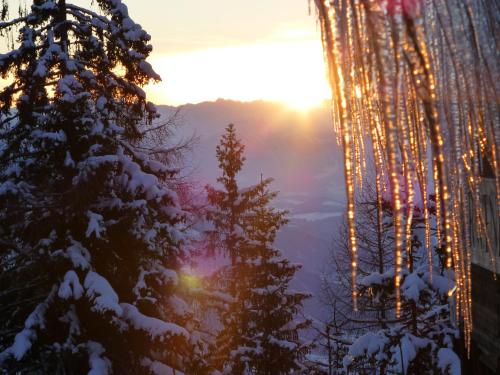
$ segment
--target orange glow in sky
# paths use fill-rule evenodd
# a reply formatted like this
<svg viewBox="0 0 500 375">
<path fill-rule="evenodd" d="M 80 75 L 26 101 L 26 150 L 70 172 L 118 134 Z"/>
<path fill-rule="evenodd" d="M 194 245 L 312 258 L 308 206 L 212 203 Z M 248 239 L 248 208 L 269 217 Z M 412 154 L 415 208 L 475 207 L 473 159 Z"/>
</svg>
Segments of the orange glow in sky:
<svg viewBox="0 0 500 375">
<path fill-rule="evenodd" d="M 162 77 L 163 81 L 159 84 L 149 85 L 146 89 L 152 100 L 157 103 L 179 104 L 215 100 L 219 98 L 247 101 L 260 99 L 281 102 L 298 109 L 305 109 L 318 105 L 329 96 L 329 89 L 325 78 L 321 43 L 317 40 L 303 40 L 287 42 L 271 42 L 213 48 L 171 55 L 154 55 L 150 61 L 155 69 Z"/>
<path fill-rule="evenodd" d="M 132 18 L 143 26 L 151 35 L 154 49 L 149 61 L 162 77 L 162 82 L 145 88 L 151 100 L 158 104 L 176 105 L 215 100 L 219 98 L 247 101 L 266 100 L 281 102 L 298 109 L 306 109 L 320 104 L 331 96 L 326 79 L 320 35 L 315 16 L 308 13 L 308 0 L 147 0 L 125 0 Z M 73 0 L 84 3 L 90 0 Z"/>
</svg>

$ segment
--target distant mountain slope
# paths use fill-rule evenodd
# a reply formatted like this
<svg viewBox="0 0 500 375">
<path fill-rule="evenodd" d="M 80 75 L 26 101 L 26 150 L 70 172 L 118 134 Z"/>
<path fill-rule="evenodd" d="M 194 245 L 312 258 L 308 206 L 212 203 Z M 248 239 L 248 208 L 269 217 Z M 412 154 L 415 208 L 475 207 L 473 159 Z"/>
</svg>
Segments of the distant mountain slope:
<svg viewBox="0 0 500 375">
<path fill-rule="evenodd" d="M 281 191 L 289 193 L 298 192 L 307 192 L 316 196 L 326 193 L 333 199 L 343 199 L 342 189 L 343 183 L 338 184 L 342 175 L 341 151 L 335 142 L 329 109 L 325 107 L 312 110 L 308 115 L 279 104 L 259 101 L 246 103 L 223 100 L 196 104 L 189 104 L 182 107 L 179 120 L 181 124 L 180 131 L 185 137 L 196 133 L 200 138 L 200 142 L 195 151 L 194 160 L 201 177 L 211 180 L 217 173 L 215 154 L 215 148 L 226 126 L 230 123 L 235 123 L 239 135 L 245 144 L 247 160 L 242 176 L 242 183 L 252 183 L 263 173 L 264 177 L 271 176 L 276 179 L 275 187 Z M 161 106 L 161 113 L 170 113 L 174 108 Z"/>
<path fill-rule="evenodd" d="M 280 192 L 277 201 L 279 207 L 289 210 L 291 222 L 279 234 L 277 244 L 291 261 L 303 264 L 303 268 L 299 273 L 294 287 L 317 293 L 320 286 L 320 272 L 324 267 L 331 241 L 345 206 L 342 158 L 341 150 L 336 143 L 328 106 L 314 109 L 307 113 L 300 112 L 279 104 L 259 101 L 246 103 L 224 100 L 185 105 L 180 110 L 178 136 L 186 138 L 196 134 L 198 141 L 192 153 L 193 178 L 202 184 L 209 183 L 214 184 L 219 172 L 215 155 L 215 148 L 228 123 L 234 123 L 239 135 L 246 147 L 246 163 L 239 182 L 244 186 L 257 182 L 261 175 L 275 179 L 272 187 Z M 308 311 L 319 317 L 317 299 L 308 304 Z M 166 117 L 175 111 L 175 107 L 159 106 L 160 112 Z"/>
</svg>

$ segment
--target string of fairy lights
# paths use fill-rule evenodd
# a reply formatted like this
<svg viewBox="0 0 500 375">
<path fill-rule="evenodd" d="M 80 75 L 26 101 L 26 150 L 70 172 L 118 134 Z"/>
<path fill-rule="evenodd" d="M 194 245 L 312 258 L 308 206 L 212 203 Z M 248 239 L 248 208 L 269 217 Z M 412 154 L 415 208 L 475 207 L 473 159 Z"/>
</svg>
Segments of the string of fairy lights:
<svg viewBox="0 0 500 375">
<path fill-rule="evenodd" d="M 494 11 L 488 8 L 488 3 L 469 0 L 419 0 L 407 2 L 400 0 L 315 0 L 332 93 L 332 113 L 338 140 L 343 146 L 347 201 L 347 217 L 352 269 L 351 277 L 353 307 L 357 309 L 357 276 L 358 254 L 355 223 L 355 193 L 362 183 L 368 151 L 375 164 L 379 216 L 382 210 L 382 196 L 385 189 L 389 189 L 393 208 L 396 317 L 401 315 L 401 287 L 404 251 L 408 260 L 411 249 L 412 223 L 417 198 L 422 204 L 429 273 L 433 271 L 431 241 L 433 235 L 444 252 L 446 267 L 454 272 L 456 289 L 456 314 L 461 317 L 466 344 L 469 348 L 472 326 L 471 303 L 471 268 L 472 246 L 471 233 L 475 231 L 486 240 L 491 262 L 496 268 L 492 245 L 487 235 L 485 216 L 480 200 L 481 164 L 486 159 L 495 171 L 496 201 L 500 209 L 500 183 L 499 168 L 500 126 L 498 96 L 499 63 L 496 58 L 497 35 L 491 27 Z M 431 232 L 431 209 L 435 210 L 435 231 Z M 435 196 L 434 208 L 429 207 L 428 197 L 432 192 Z M 368 138 L 371 144 L 369 152 L 363 141 Z"/>
</svg>

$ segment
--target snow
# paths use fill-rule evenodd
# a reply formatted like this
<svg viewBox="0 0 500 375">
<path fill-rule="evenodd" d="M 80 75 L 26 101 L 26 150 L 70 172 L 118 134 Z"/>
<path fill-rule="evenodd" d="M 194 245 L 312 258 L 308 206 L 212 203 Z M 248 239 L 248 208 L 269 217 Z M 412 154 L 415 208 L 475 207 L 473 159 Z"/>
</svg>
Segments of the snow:
<svg viewBox="0 0 500 375">
<path fill-rule="evenodd" d="M 258 347 L 251 347 L 242 345 L 238 347 L 237 348 L 237 349 L 231 351 L 231 356 L 241 355 L 252 354 L 262 354 L 263 352 L 262 348 L 260 346 Z"/>
<path fill-rule="evenodd" d="M 87 216 L 89 220 L 87 229 L 85 234 L 88 239 L 92 234 L 94 234 L 96 238 L 101 238 L 101 233 L 105 233 L 105 228 L 103 222 L 103 216 L 99 214 L 97 214 L 89 210 L 87 212 Z"/>
<path fill-rule="evenodd" d="M 154 361 L 148 358 L 143 358 L 141 362 L 141 365 L 148 368 L 154 375 L 184 375 L 184 373 L 178 370 L 175 370 L 168 366 L 158 361 Z"/>
<path fill-rule="evenodd" d="M 101 96 L 97 99 L 96 103 L 96 107 L 97 109 L 102 111 L 107 103 L 107 101 L 106 97 L 102 96 Z"/>
<path fill-rule="evenodd" d="M 36 68 L 34 72 L 34 75 L 40 77 L 45 77 L 47 73 L 47 69 L 45 64 L 43 60 L 42 60 L 40 61 L 39 61 Z"/>
<path fill-rule="evenodd" d="M 113 133 L 119 134 L 123 134 L 125 130 L 124 129 L 124 128 L 120 126 L 113 122 L 110 122 L 108 126 L 108 131 L 112 133 L 115 132 Z"/>
<path fill-rule="evenodd" d="M 67 167 L 74 167 L 75 165 L 75 163 L 71 156 L 71 154 L 69 150 L 65 152 L 67 153 L 66 154 L 64 164 Z"/>
<path fill-rule="evenodd" d="M 90 22 L 91 22 L 92 26 L 93 26 L 100 29 L 106 29 L 107 27 L 106 23 L 104 22 L 100 19 L 96 17 L 93 17 Z"/>
<path fill-rule="evenodd" d="M 230 295 L 230 294 L 219 291 L 214 291 L 206 294 L 209 295 L 209 296 L 222 301 L 226 303 L 232 303 L 236 301 L 235 298 Z"/>
<path fill-rule="evenodd" d="M 414 361 L 420 351 L 427 347 L 435 348 L 434 342 L 426 338 L 418 337 L 410 333 L 400 332 L 401 327 L 392 329 L 388 331 L 381 330 L 377 332 L 369 332 L 360 337 L 350 346 L 348 354 L 344 359 L 343 363 L 346 368 L 350 366 L 357 358 L 367 357 L 376 359 L 377 361 L 382 360 L 392 363 L 394 370 L 398 373 L 407 373 L 411 362 Z M 445 374 L 448 369 L 452 375 L 460 374 L 460 362 L 457 355 L 450 348 L 440 348 L 438 352 L 438 367 L 442 369 Z M 397 337 L 400 337 L 395 341 L 393 339 Z"/>
<path fill-rule="evenodd" d="M 187 303 L 182 299 L 174 295 L 173 295 L 169 297 L 168 302 L 169 307 L 173 310 L 176 315 L 181 316 L 186 316 L 190 311 L 190 309 Z"/>
<path fill-rule="evenodd" d="M 297 344 L 296 343 L 285 340 L 281 340 L 274 337 L 270 337 L 269 340 L 270 343 L 276 345 L 280 347 L 291 351 L 296 349 L 297 348 Z"/>
<path fill-rule="evenodd" d="M 78 276 L 75 271 L 71 270 L 65 274 L 64 280 L 61 284 L 58 291 L 58 296 L 63 299 L 68 299 L 72 297 L 76 300 L 80 299 L 83 294 L 83 288 L 80 283 Z"/>
<path fill-rule="evenodd" d="M 279 290 L 280 286 L 278 285 L 269 285 L 264 288 L 255 288 L 251 289 L 252 292 L 259 295 L 265 295 L 272 294 Z"/>
<path fill-rule="evenodd" d="M 146 288 L 145 276 L 153 274 L 159 275 L 164 285 L 177 285 L 179 281 L 179 278 L 176 271 L 171 269 L 166 268 L 156 263 L 152 268 L 146 270 L 141 266 L 138 279 L 134 287 L 133 291 L 136 296 L 139 297 L 141 296 L 140 290 Z"/>
<path fill-rule="evenodd" d="M 66 135 L 63 130 L 60 130 L 56 132 L 52 132 L 42 131 L 38 129 L 32 131 L 31 135 L 36 138 L 51 140 L 57 142 L 66 142 Z"/>
<path fill-rule="evenodd" d="M 143 269 L 145 268 L 140 266 L 140 270 L 137 282 L 133 289 L 134 294 L 139 298 L 141 297 L 141 290 L 147 288 L 145 280 L 145 276 L 155 274 L 160 276 L 164 285 L 177 285 L 178 281 L 178 276 L 176 270 L 168 269 L 160 265 L 156 264 L 148 270 Z"/>
<path fill-rule="evenodd" d="M 94 303 L 91 309 L 101 313 L 108 311 L 113 311 L 116 315 L 121 316 L 123 312 L 122 308 L 119 304 L 119 299 L 117 294 L 107 280 L 96 272 L 90 271 L 87 275 L 84 282 L 84 286 L 86 290 L 86 294 Z"/>
<path fill-rule="evenodd" d="M 160 273 L 163 278 L 163 279 L 166 284 L 170 284 L 177 285 L 178 283 L 178 275 L 176 271 L 172 269 L 168 269 L 160 265 L 156 265 L 155 269 Z"/>
<path fill-rule="evenodd" d="M 64 77 L 60 78 L 58 82 L 57 87 L 58 92 L 62 95 L 60 99 L 62 102 L 73 103 L 82 98 L 90 96 L 90 94 L 83 91 L 83 86 L 74 76 L 70 75 L 65 75 Z"/>
<path fill-rule="evenodd" d="M 343 214 L 343 212 L 309 212 L 311 213 L 306 213 L 294 214 L 290 216 L 290 218 L 295 219 L 299 219 L 309 221 L 317 221 L 335 217 L 341 217 Z"/>
<path fill-rule="evenodd" d="M 122 24 L 123 28 L 126 30 L 132 30 L 137 28 L 138 26 L 131 18 L 127 17 L 123 19 Z"/>
<path fill-rule="evenodd" d="M 394 277 L 394 268 L 393 270 L 392 268 L 382 274 L 378 272 L 372 272 L 366 276 L 359 279 L 358 281 L 359 285 L 367 286 L 371 286 L 375 285 L 382 286 L 391 283 Z"/>
<path fill-rule="evenodd" d="M 430 285 L 431 284 L 433 289 L 437 291 L 440 295 L 447 295 L 449 291 L 453 289 L 455 286 L 455 282 L 451 279 L 449 277 L 445 277 L 437 274 L 433 274 L 432 277 L 432 283 L 430 280 L 428 272 L 426 275 L 427 281 Z"/>
<path fill-rule="evenodd" d="M 128 18 L 128 9 L 126 5 L 121 2 L 121 0 L 112 0 L 110 1 L 114 9 L 114 13 L 118 13 L 123 19 Z"/>
<path fill-rule="evenodd" d="M 76 309 L 74 305 L 71 305 L 69 309 L 65 315 L 60 318 L 60 322 L 61 321 L 68 324 L 69 326 L 69 330 L 68 328 L 69 334 L 66 343 L 69 344 L 72 340 L 72 336 L 77 336 L 81 334 L 80 323 L 80 321 L 76 312 Z"/>
<path fill-rule="evenodd" d="M 189 339 L 189 334 L 187 330 L 180 326 L 173 323 L 169 323 L 156 318 L 150 317 L 143 314 L 133 305 L 126 303 L 121 303 L 120 306 L 123 312 L 122 318 L 127 321 L 136 329 L 147 332 L 151 338 L 159 338 L 162 342 L 165 335 L 183 336 L 187 339 Z"/>
<path fill-rule="evenodd" d="M 154 172 L 169 172 L 170 170 L 165 164 L 154 160 L 145 160 L 146 164 L 147 162 L 147 167 L 150 169 Z"/>
<path fill-rule="evenodd" d="M 56 3 L 52 0 L 48 0 L 39 5 L 33 5 L 42 10 L 50 11 L 51 10 L 56 10 L 57 8 L 57 7 Z"/>
<path fill-rule="evenodd" d="M 418 303 L 420 296 L 421 291 L 427 288 L 426 283 L 419 277 L 417 273 L 414 272 L 405 277 L 405 278 L 401 288 L 402 293 L 406 299 L 414 301 Z"/>
<path fill-rule="evenodd" d="M 130 192 L 134 192 L 139 189 L 145 192 L 147 199 L 154 199 L 160 195 L 160 190 L 158 187 L 158 178 L 154 175 L 143 172 L 139 165 L 129 159 L 127 161 L 125 158 L 124 169 L 128 174 L 129 178 L 127 182 Z"/>
<path fill-rule="evenodd" d="M 147 231 L 144 236 L 144 240 L 152 245 L 154 245 L 154 239 L 156 238 L 157 234 L 157 230 L 155 229 L 151 229 Z"/>
<path fill-rule="evenodd" d="M 72 241 L 72 245 L 68 247 L 66 251 L 66 255 L 72 262 L 74 267 L 84 269 L 88 269 L 90 266 L 90 261 L 91 259 L 89 251 L 85 248 L 84 248 L 82 244 L 76 241 Z"/>
<path fill-rule="evenodd" d="M 461 367 L 460 360 L 456 353 L 452 350 L 448 348 L 440 348 L 438 352 L 438 367 L 445 373 L 452 375 L 461 375 Z"/>
<path fill-rule="evenodd" d="M 93 341 L 89 341 L 86 343 L 86 347 L 89 354 L 89 364 L 90 370 L 87 375 L 105 375 L 111 372 L 111 363 L 107 358 L 102 356 L 105 351 L 104 347 L 99 343 Z"/>
<path fill-rule="evenodd" d="M 158 110 L 154 103 L 148 101 L 146 104 L 146 107 L 147 111 L 152 112 L 158 112 Z"/>
<path fill-rule="evenodd" d="M 29 315 L 24 324 L 24 329 L 15 336 L 13 345 L 0 353 L 0 364 L 7 359 L 12 356 L 17 360 L 21 360 L 31 348 L 33 342 L 36 338 L 35 328 L 39 326 L 40 330 L 45 328 L 45 313 L 54 296 L 55 289 L 53 288 L 46 299 L 41 303 L 37 305 L 33 312 Z"/>
<path fill-rule="evenodd" d="M 389 343 L 389 338 L 381 332 L 369 332 L 359 338 L 350 346 L 349 350 L 348 357 L 355 357 L 364 356 L 365 354 L 372 355 L 378 352 L 381 352 L 385 346 Z M 344 364 L 346 362 L 344 359 Z"/>
<path fill-rule="evenodd" d="M 150 64 L 144 60 L 142 60 L 139 65 L 140 69 L 147 75 L 155 80 L 161 80 L 161 77 L 155 72 Z"/>
<path fill-rule="evenodd" d="M 101 120 L 96 120 L 93 126 L 91 134 L 93 134 L 93 135 L 102 133 L 104 129 L 104 125 Z"/>
<path fill-rule="evenodd" d="M 13 345 L 9 349 L 11 350 L 11 354 L 17 359 L 15 360 L 21 360 L 24 356 L 29 350 L 31 348 L 32 344 L 36 337 L 35 331 L 30 329 L 24 329 L 16 335 L 14 341 Z M 0 359 L 2 358 L 0 355 Z"/>
<path fill-rule="evenodd" d="M 109 163 L 113 164 L 117 162 L 119 158 L 115 155 L 101 155 L 99 156 L 91 156 L 86 159 L 83 161 L 78 163 L 78 167 L 83 171 L 81 172 L 85 172 L 86 169 L 91 168 L 97 168 L 102 165 L 105 164 Z M 91 148 L 88 153 L 98 151 Z M 96 149 L 100 147 L 99 145 L 94 145 Z"/>
<path fill-rule="evenodd" d="M 77 71 L 77 67 L 76 63 L 74 59 L 67 59 L 66 62 L 66 69 L 71 72 L 73 72 Z"/>
<path fill-rule="evenodd" d="M 13 182 L 8 180 L 3 183 L 0 184 L 0 196 L 9 193 L 13 194 L 17 194 L 19 190 L 18 186 L 14 183 Z"/>
<path fill-rule="evenodd" d="M 142 29 L 131 29 L 133 30 L 126 31 L 124 34 L 125 39 L 129 40 L 130 41 L 137 41 L 139 40 L 143 37 L 144 33 Z"/>
<path fill-rule="evenodd" d="M 396 365 L 398 368 L 399 373 L 408 373 L 408 368 L 410 363 L 415 359 L 417 354 L 419 350 L 430 344 L 430 341 L 426 339 L 417 337 L 411 334 L 405 334 L 400 340 L 399 345 L 391 347 L 391 351 L 393 352 L 393 356 L 396 360 Z"/>
</svg>

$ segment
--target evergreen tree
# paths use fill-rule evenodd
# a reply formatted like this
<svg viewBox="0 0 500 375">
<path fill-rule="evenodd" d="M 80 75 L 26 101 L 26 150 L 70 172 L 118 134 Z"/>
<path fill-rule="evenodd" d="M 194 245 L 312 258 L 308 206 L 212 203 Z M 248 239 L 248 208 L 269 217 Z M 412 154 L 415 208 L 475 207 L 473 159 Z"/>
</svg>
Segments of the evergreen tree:
<svg viewBox="0 0 500 375">
<path fill-rule="evenodd" d="M 190 315 L 182 299 L 178 273 L 181 258 L 182 229 L 185 215 L 168 183 L 177 171 L 152 157 L 140 146 L 148 125 L 157 115 L 155 107 L 147 101 L 141 86 L 160 79 L 146 60 L 152 49 L 149 35 L 129 17 L 127 7 L 119 0 L 96 0 L 99 13 L 61 0 L 34 0 L 30 9 L 7 21 L 8 8 L 4 0 L 0 30 L 8 38 L 18 32 L 17 45 L 0 57 L 0 75 L 13 79 L 0 93 L 0 302 L 0 366 L 9 373 L 18 372 L 67 374 L 88 373 L 167 373 L 173 368 L 192 373 L 197 372 Z"/>
<path fill-rule="evenodd" d="M 347 338 L 345 329 L 342 327 L 348 323 L 346 319 L 339 319 L 337 316 L 336 300 L 333 301 L 332 315 L 329 322 L 313 322 L 313 326 L 318 336 L 314 339 L 315 346 L 319 349 L 314 357 L 312 362 L 314 371 L 311 371 L 312 374 L 324 374 L 333 375 L 342 374 L 344 369 L 343 360 L 351 343 Z"/>
<path fill-rule="evenodd" d="M 226 128 L 226 132 L 222 137 L 219 144 L 216 148 L 216 154 L 219 168 L 223 174 L 216 181 L 223 187 L 223 191 L 215 189 L 207 185 L 208 199 L 211 206 L 216 209 L 208 212 L 208 219 L 213 222 L 216 231 L 210 233 L 213 241 L 222 240 L 219 247 L 234 263 L 237 254 L 237 250 L 242 240 L 242 234 L 244 203 L 242 194 L 238 189 L 238 185 L 236 177 L 241 170 L 245 159 L 243 155 L 244 151 L 244 146 L 236 136 L 234 124 L 229 124 Z"/>
<path fill-rule="evenodd" d="M 301 311 L 303 301 L 308 295 L 287 290 L 289 283 L 300 266 L 289 263 L 273 245 L 278 230 L 286 223 L 285 212 L 268 207 L 272 200 L 276 197 L 276 193 L 269 190 L 270 179 L 263 180 L 255 186 L 240 190 L 237 185 L 236 176 L 243 166 L 243 145 L 236 137 L 233 125 L 229 125 L 216 152 L 223 177 L 219 179 L 225 190 L 210 189 L 211 200 L 215 207 L 213 215 L 216 231 L 224 234 L 224 249 L 231 257 L 231 264 L 223 268 L 219 273 L 220 284 L 230 297 L 221 317 L 223 328 L 218 337 L 218 367 L 228 374 L 287 374 L 291 371 L 304 369 L 301 363 L 309 347 L 299 339 L 299 331 L 308 326 L 309 321 L 297 318 L 297 314 Z"/>
<path fill-rule="evenodd" d="M 394 264 L 387 260 L 392 250 L 393 235 L 391 204 L 385 200 L 382 205 L 383 213 L 381 218 L 384 231 L 377 231 L 377 201 L 369 191 L 358 200 L 357 233 L 360 245 L 359 259 L 360 263 L 358 312 L 355 313 L 349 303 L 349 295 L 341 292 L 332 299 L 343 304 L 344 317 L 351 328 L 345 332 L 346 339 L 353 341 L 343 361 L 343 372 L 365 374 L 455 374 L 460 367 L 460 362 L 453 349 L 458 332 L 451 322 L 448 301 L 448 293 L 453 286 L 453 282 L 440 274 L 443 266 L 435 261 L 432 274 L 428 271 L 427 252 L 423 243 L 423 214 L 420 207 L 415 206 L 412 228 L 411 251 L 404 256 L 406 266 L 403 271 L 401 283 L 402 312 L 398 319 L 394 314 L 395 299 L 394 280 Z M 341 269 L 348 269 L 349 257 L 348 246 L 343 236 L 336 253 L 338 280 L 334 287 L 349 285 L 349 276 Z M 436 249 L 433 249 L 433 260 L 437 259 Z"/>
</svg>

